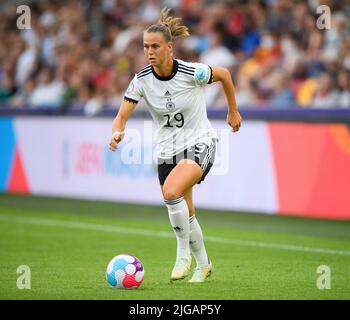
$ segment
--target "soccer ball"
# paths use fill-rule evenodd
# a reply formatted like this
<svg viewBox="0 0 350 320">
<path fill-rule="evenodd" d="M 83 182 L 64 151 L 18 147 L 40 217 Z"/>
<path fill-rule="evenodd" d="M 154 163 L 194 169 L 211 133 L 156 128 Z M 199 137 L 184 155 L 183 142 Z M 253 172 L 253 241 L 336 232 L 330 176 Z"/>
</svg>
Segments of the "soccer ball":
<svg viewBox="0 0 350 320">
<path fill-rule="evenodd" d="M 128 289 L 133 288 L 138 288 L 144 280 L 144 269 L 141 261 L 134 256 L 126 254 L 121 254 L 116 256 L 108 263 L 106 273 L 106 277 L 107 281 L 112 288 L 124 288 Z"/>
</svg>

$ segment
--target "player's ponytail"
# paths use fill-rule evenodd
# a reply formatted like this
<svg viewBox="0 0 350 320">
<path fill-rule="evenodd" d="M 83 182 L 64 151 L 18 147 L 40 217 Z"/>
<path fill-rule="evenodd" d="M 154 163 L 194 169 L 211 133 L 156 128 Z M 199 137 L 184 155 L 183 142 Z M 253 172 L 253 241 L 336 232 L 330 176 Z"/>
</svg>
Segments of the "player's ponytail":
<svg viewBox="0 0 350 320">
<path fill-rule="evenodd" d="M 160 15 L 160 18 L 157 24 L 150 26 L 145 32 L 161 32 L 167 42 L 171 41 L 177 38 L 184 38 L 189 36 L 189 32 L 187 27 L 181 24 L 181 18 L 173 17 L 169 15 L 170 9 L 166 8 L 162 8 Z"/>
</svg>

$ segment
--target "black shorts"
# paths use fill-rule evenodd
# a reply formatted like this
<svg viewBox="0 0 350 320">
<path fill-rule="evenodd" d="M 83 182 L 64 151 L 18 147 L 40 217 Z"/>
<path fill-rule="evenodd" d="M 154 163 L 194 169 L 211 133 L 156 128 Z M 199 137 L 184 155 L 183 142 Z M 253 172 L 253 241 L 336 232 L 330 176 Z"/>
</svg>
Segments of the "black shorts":
<svg viewBox="0 0 350 320">
<path fill-rule="evenodd" d="M 213 139 L 212 143 L 208 146 L 207 144 L 201 143 L 196 144 L 193 146 L 176 155 L 169 159 L 164 159 L 158 158 L 158 174 L 160 185 L 163 185 L 167 177 L 175 166 L 183 159 L 190 159 L 194 161 L 202 168 L 203 172 L 202 178 L 197 184 L 201 183 L 209 172 L 213 164 L 215 159 L 216 143 L 217 139 Z"/>
</svg>

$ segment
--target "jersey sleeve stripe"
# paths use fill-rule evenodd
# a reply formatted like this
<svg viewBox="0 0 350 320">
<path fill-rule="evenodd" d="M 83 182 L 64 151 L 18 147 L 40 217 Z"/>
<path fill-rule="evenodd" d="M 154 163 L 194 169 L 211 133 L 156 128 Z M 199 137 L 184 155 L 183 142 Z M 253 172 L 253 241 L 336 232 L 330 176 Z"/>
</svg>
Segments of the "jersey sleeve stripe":
<svg viewBox="0 0 350 320">
<path fill-rule="evenodd" d="M 196 69 L 191 70 L 193 69 L 188 69 L 181 66 L 177 67 L 182 70 L 188 71 L 189 72 L 193 72 L 194 74 L 195 70 Z"/>
<path fill-rule="evenodd" d="M 138 103 L 138 101 L 134 99 L 130 98 L 126 96 L 124 96 L 124 100 L 128 102 L 130 102 L 136 104 Z"/>
<path fill-rule="evenodd" d="M 195 71 L 195 68 L 193 67 L 189 67 L 182 64 L 179 64 L 179 68 L 181 68 L 185 69 L 189 71 Z"/>
<path fill-rule="evenodd" d="M 137 72 L 138 73 L 140 73 L 144 71 L 149 68 L 151 68 L 151 65 L 147 65 L 147 66 Z"/>
<path fill-rule="evenodd" d="M 138 80 L 139 79 L 152 73 L 152 70 L 150 70 L 147 72 L 137 76 Z"/>
<path fill-rule="evenodd" d="M 148 68 L 137 73 L 137 76 L 139 76 L 152 70 L 150 66 L 149 68 Z"/>
<path fill-rule="evenodd" d="M 179 69 L 178 71 L 181 73 L 183 73 L 189 75 L 194 76 L 194 73 L 187 72 L 183 70 Z"/>
</svg>

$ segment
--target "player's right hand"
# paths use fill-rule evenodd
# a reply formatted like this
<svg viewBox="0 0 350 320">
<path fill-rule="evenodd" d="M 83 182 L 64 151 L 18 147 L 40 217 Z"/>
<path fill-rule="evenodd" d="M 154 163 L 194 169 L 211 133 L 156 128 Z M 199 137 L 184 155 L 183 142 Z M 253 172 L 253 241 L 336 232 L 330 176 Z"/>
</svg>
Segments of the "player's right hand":
<svg viewBox="0 0 350 320">
<path fill-rule="evenodd" d="M 125 134 L 124 130 L 123 132 L 115 131 L 112 135 L 109 145 L 109 147 L 111 151 L 115 151 L 116 150 L 119 143 L 123 138 Z"/>
</svg>

